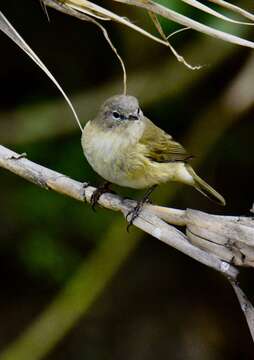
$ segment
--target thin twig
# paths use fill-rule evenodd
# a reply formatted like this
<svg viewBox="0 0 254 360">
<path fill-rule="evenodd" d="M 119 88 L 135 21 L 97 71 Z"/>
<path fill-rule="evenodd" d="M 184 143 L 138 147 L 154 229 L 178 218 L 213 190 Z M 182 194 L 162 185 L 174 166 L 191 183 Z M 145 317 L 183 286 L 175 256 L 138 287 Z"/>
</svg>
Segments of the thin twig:
<svg viewBox="0 0 254 360">
<path fill-rule="evenodd" d="M 44 3 L 42 0 L 39 0 L 40 2 L 41 7 L 46 16 L 46 17 L 48 21 L 49 23 L 50 21 L 50 20 L 46 5 Z"/>
<path fill-rule="evenodd" d="M 230 280 L 230 282 L 234 290 L 239 302 L 241 308 L 243 312 L 247 322 L 253 341 L 254 341 L 254 310 L 253 306 L 237 282 L 233 280 Z"/>
<path fill-rule="evenodd" d="M 40 103 L 27 107 L 16 108 L 7 113 L 0 113 L 1 118 L 0 127 L 0 144 L 22 144 L 33 141 L 51 138 L 61 134 L 69 133 L 75 130 L 65 109 L 65 103 L 58 99 L 49 103 Z M 195 83 L 207 76 L 207 72 L 202 71 L 192 72 L 178 72 L 178 63 L 169 58 L 159 66 L 139 69 L 138 73 L 136 72 L 129 73 L 128 78 L 128 86 L 129 90 L 142 100 L 142 106 L 145 107 L 161 98 L 166 96 L 170 98 L 175 96 L 176 90 L 180 92 L 189 87 L 193 87 Z M 73 101 L 75 105 L 79 110 L 79 116 L 85 122 L 95 114 L 98 109 L 98 104 L 103 102 L 106 98 L 111 96 L 118 91 L 120 78 L 115 81 L 111 80 L 102 85 L 97 87 L 73 96 Z M 230 56 L 232 57 L 237 50 L 236 46 L 224 46 L 222 42 L 215 44 L 206 37 L 202 37 L 185 49 L 186 56 L 197 58 L 200 54 L 200 50 L 202 47 L 202 58 L 204 63 L 212 62 L 213 66 L 218 65 L 223 61 Z M 242 88 L 242 82 L 240 78 L 237 82 L 235 92 L 230 91 L 227 97 L 229 101 L 226 107 L 222 105 L 225 102 L 224 97 L 220 97 L 221 106 L 216 104 L 216 115 L 220 110 L 220 117 L 225 119 L 229 113 L 234 117 L 233 122 L 238 118 L 239 114 L 238 109 L 242 112 L 249 108 L 250 104 L 246 104 L 246 93 L 251 102 L 252 90 L 252 77 L 248 74 L 247 78 L 249 83 L 245 85 L 243 90 L 240 95 L 237 89 Z M 194 149 L 199 154 L 206 153 L 206 146 L 201 149 Z M 203 120 L 207 115 L 201 114 L 202 118 L 196 122 L 205 125 Z M 253 68 L 253 64 L 246 64 L 251 74 Z M 17 127 L 24 129 L 18 132 L 13 130 Z M 196 145 L 190 143 L 187 145 L 191 148 Z M 57 126 L 51 127 L 52 120 Z M 212 128 L 217 129 L 218 121 Z M 234 113 L 232 113 L 232 105 L 234 105 Z M 216 52 L 210 50 L 216 47 Z M 47 117 L 42 116 L 46 111 Z M 228 124 L 227 126 L 231 126 L 231 119 Z M 202 127 L 201 134 L 205 131 Z M 40 127 L 36 126 L 39 121 Z M 36 113 L 36 119 L 33 118 Z M 213 123 L 212 119 L 208 120 Z M 172 79 L 169 83 L 168 79 Z M 29 131 L 25 130 L 29 127 Z"/>
<path fill-rule="evenodd" d="M 183 63 L 183 64 L 193 71 L 199 69 L 203 66 L 192 66 L 179 54 L 169 42 L 162 29 L 157 17 L 159 15 L 174 21 L 180 24 L 209 35 L 236 44 L 249 47 L 254 48 L 254 43 L 250 41 L 241 38 L 205 25 L 193 20 L 170 9 L 156 3 L 151 0 L 139 1 L 141 0 L 114 0 L 119 2 L 144 8 L 148 11 L 157 29 L 161 35 L 163 40 L 161 40 L 143 29 L 135 25 L 129 20 L 90 1 L 86 0 L 42 0 L 45 5 L 51 6 L 56 8 L 56 4 L 59 8 L 64 5 L 66 9 L 73 9 L 77 11 L 101 20 L 113 20 L 131 28 L 150 38 L 163 44 L 169 47 L 179 62 Z M 207 6 L 202 4 L 196 0 L 182 0 L 189 4 L 213 15 L 228 21 L 248 25 L 254 25 L 251 23 L 244 23 L 233 20 L 211 9 Z M 126 94 L 126 73 L 124 64 L 116 49 L 111 42 L 105 29 L 103 26 L 97 23 L 97 24 L 103 31 L 105 37 L 118 58 L 123 69 L 124 79 L 124 94 Z"/>
<path fill-rule="evenodd" d="M 249 25 L 253 26 L 254 24 L 254 22 L 244 22 L 235 20 L 223 15 L 207 6 L 203 4 L 196 0 L 181 0 L 184 2 L 191 6 L 192 6 L 198 9 L 216 17 L 228 22 L 234 23 L 242 25 Z M 240 9 L 239 7 L 238 9 Z"/>
<path fill-rule="evenodd" d="M 127 74 L 124 62 L 120 55 L 119 54 L 116 48 L 113 44 L 107 31 L 104 26 L 100 24 L 100 23 L 90 16 L 83 13 L 67 6 L 64 4 L 60 4 L 56 1 L 41 0 L 44 4 L 53 8 L 68 15 L 75 17 L 81 20 L 90 22 L 99 27 L 103 34 L 103 35 L 113 51 L 117 57 L 120 63 L 122 69 L 123 75 L 123 94 L 125 94 L 126 96 L 127 90 Z"/>
<path fill-rule="evenodd" d="M 137 7 L 145 9 L 163 17 L 173 21 L 179 24 L 184 26 L 189 27 L 195 30 L 208 35 L 228 42 L 247 47 L 254 48 L 254 42 L 246 40 L 234 35 L 216 29 L 201 23 L 179 13 L 164 6 L 154 2 L 151 0 L 142 1 L 138 0 L 115 0 L 115 1 L 129 5 L 137 6 Z"/>
<path fill-rule="evenodd" d="M 138 32 L 154 41 L 155 41 L 163 45 L 168 46 L 168 43 L 157 37 L 151 34 L 142 28 L 134 24 L 128 19 L 125 17 L 120 16 L 111 11 L 108 10 L 98 5 L 86 0 L 63 0 L 64 4 L 69 7 L 77 9 L 81 12 L 86 12 L 84 13 L 89 14 L 92 16 L 101 16 L 105 20 L 111 20 L 115 21 L 132 29 Z M 43 0 L 49 7 L 53 3 L 59 3 L 59 0 Z"/>
<path fill-rule="evenodd" d="M 190 29 L 190 27 L 185 27 L 181 28 L 173 32 L 168 35 L 167 36 L 167 40 L 172 37 L 179 33 Z"/>
<path fill-rule="evenodd" d="M 254 21 L 254 15 L 238 6 L 231 3 L 227 2 L 223 0 L 207 0 L 209 1 L 223 7 L 241 15 L 242 16 L 251 20 Z"/>
<path fill-rule="evenodd" d="M 168 41 L 169 47 L 172 52 L 179 62 L 183 63 L 185 66 L 191 70 L 198 70 L 202 68 L 202 66 L 194 66 L 188 63 L 184 58 L 184 57 L 179 54 L 171 44 L 168 39 L 172 34 L 171 35 L 167 37 L 164 32 L 159 21 L 157 17 L 153 12 L 149 11 L 148 12 L 148 13 L 154 24 L 156 28 L 160 34 L 162 38 L 166 41 Z M 187 29 L 188 28 L 186 28 L 178 30 L 178 32 L 179 32 Z"/>
<path fill-rule="evenodd" d="M 40 59 L 34 52 L 30 47 L 19 34 L 3 14 L 0 10 L 0 29 L 20 47 L 47 75 L 59 90 L 63 96 L 70 108 L 81 131 L 82 131 L 82 127 L 80 121 L 76 112 L 70 100 L 66 94 L 63 89 L 55 78 Z"/>
</svg>

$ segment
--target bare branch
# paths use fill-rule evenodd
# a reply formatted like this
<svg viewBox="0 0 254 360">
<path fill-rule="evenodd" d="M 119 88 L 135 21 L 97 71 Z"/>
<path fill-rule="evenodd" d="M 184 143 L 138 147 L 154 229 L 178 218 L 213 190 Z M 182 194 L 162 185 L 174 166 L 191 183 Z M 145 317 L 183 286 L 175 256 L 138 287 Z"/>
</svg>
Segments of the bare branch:
<svg viewBox="0 0 254 360">
<path fill-rule="evenodd" d="M 252 14 L 238 6 L 230 3 L 223 0 L 209 0 L 209 1 L 221 6 L 234 12 L 240 14 L 240 15 L 253 21 L 254 21 L 254 14 Z"/>
<path fill-rule="evenodd" d="M 186 211 L 182 210 L 165 208 L 153 205 L 147 205 L 142 211 L 138 218 L 134 221 L 134 225 L 161 241 L 177 249 L 201 263 L 210 267 L 224 274 L 230 281 L 235 291 L 247 321 L 253 339 L 254 341 L 254 309 L 237 283 L 238 270 L 231 263 L 245 266 L 249 265 L 253 266 L 254 224 L 252 219 L 244 217 L 242 218 L 212 215 L 206 214 L 199 211 L 187 209 Z M 93 192 L 96 188 L 89 186 L 84 188 L 84 184 L 30 161 L 22 154 L 20 155 L 0 145 L 0 167 L 4 168 L 45 189 L 52 190 L 71 197 L 79 201 L 90 201 Z M 125 200 L 114 194 L 106 193 L 101 196 L 99 200 L 99 204 L 104 207 L 116 211 L 120 211 L 126 217 L 127 213 L 137 204 L 132 200 Z M 187 227 L 187 237 L 181 232 L 164 221 L 163 219 L 171 223 Z M 235 249 L 241 253 L 245 250 L 244 256 L 237 254 Z M 252 262 L 247 260 L 250 253 L 252 256 Z M 229 239 L 232 240 L 229 248 Z"/>
<path fill-rule="evenodd" d="M 170 37 L 171 38 L 177 34 L 184 31 L 189 30 L 190 30 L 190 27 L 184 27 L 182 28 L 181 28 L 173 32 L 168 35 L 167 36 L 167 41 Z"/>
<path fill-rule="evenodd" d="M 194 66 L 188 63 L 184 58 L 184 57 L 179 54 L 171 44 L 168 39 L 172 36 L 178 32 L 188 29 L 190 28 L 187 28 L 181 29 L 176 32 L 175 32 L 167 37 L 164 32 L 159 21 L 157 17 L 153 12 L 149 11 L 148 13 L 152 20 L 156 28 L 160 34 L 162 38 L 166 41 L 168 41 L 169 47 L 172 52 L 179 62 L 183 63 L 185 66 L 191 70 L 198 70 L 202 68 L 202 66 L 198 65 L 199 66 Z"/>
<path fill-rule="evenodd" d="M 249 41 L 234 35 L 215 29 L 176 12 L 162 5 L 156 3 L 151 0 L 142 1 L 138 0 L 115 0 L 115 1 L 143 8 L 149 11 L 180 24 L 213 37 L 221 39 L 225 41 L 247 47 L 254 48 L 254 42 Z M 154 36 L 140 27 L 137 26 L 125 18 L 120 16 L 113 12 L 88 0 L 42 0 L 46 5 L 50 6 L 57 3 L 59 4 L 64 3 L 64 5 L 98 18 L 102 20 L 113 20 L 131 28 L 150 38 L 167 46 L 169 46 L 167 42 L 160 39 Z M 202 4 L 195 0 L 186 0 L 193 6 L 198 7 L 202 10 L 208 12 L 208 6 L 204 7 Z M 209 12 L 218 17 L 218 13 L 213 11 L 210 8 Z M 230 18 L 226 18 L 228 22 Z M 223 18 L 223 15 L 219 16 Z M 233 23 L 235 21 L 231 19 Z"/>
<path fill-rule="evenodd" d="M 28 180 L 45 189 L 49 189 L 69 196 L 77 200 L 90 202 L 91 197 L 95 188 L 91 186 L 84 188 L 84 184 L 77 181 L 73 180 L 66 176 L 39 165 L 26 159 L 21 157 L 16 153 L 0 145 L 0 166 Z M 233 279 L 236 279 L 238 272 L 231 264 L 221 260 L 213 254 L 208 253 L 191 244 L 188 240 L 186 236 L 172 226 L 168 224 L 146 208 L 144 208 L 138 218 L 134 221 L 134 225 L 169 245 L 174 247 L 198 261 L 220 272 Z M 116 195 L 107 193 L 100 196 L 99 204 L 104 207 L 116 211 L 120 211 L 126 217 L 127 213 L 136 205 L 135 201 L 122 199 Z"/>
<path fill-rule="evenodd" d="M 188 3 L 187 4 L 197 8 L 198 9 L 216 17 L 229 22 L 244 25 L 254 25 L 254 22 L 244 22 L 235 20 L 223 15 L 207 6 L 203 4 L 196 0 L 181 0 L 186 3 Z M 237 8 L 243 12 L 246 12 L 240 8 L 235 6 Z M 253 19 L 254 21 L 254 16 L 252 15 L 252 21 Z M 216 4 L 216 0 L 212 2 L 215 2 Z M 247 13 L 247 14 L 251 15 L 251 14 Z M 211 1 L 213 0 L 209 0 Z M 219 2 L 220 0 L 219 1 L 217 0 Z"/>
<path fill-rule="evenodd" d="M 3 14 L 0 10 L 0 30 L 2 31 L 11 39 L 30 57 L 44 72 L 51 80 L 55 85 L 61 93 L 69 106 L 81 131 L 82 131 L 82 127 L 80 123 L 80 121 L 76 112 L 72 104 L 72 103 L 58 82 L 52 74 L 40 59 L 34 52 L 30 47 L 19 34 Z"/>
<path fill-rule="evenodd" d="M 254 310 L 253 306 L 248 299 L 241 288 L 240 288 L 238 283 L 232 280 L 230 280 L 230 282 L 235 292 L 239 302 L 241 308 L 244 314 L 250 331 L 253 340 L 254 342 Z"/>
<path fill-rule="evenodd" d="M 64 5 L 70 9 L 74 9 L 79 11 L 82 13 L 88 14 L 104 20 L 112 20 L 122 24 L 133 29 L 134 30 L 151 39 L 164 45 L 168 46 L 168 43 L 157 37 L 151 34 L 140 27 L 137 26 L 127 19 L 116 14 L 106 9 L 91 2 L 82 0 L 64 0 Z M 45 5 L 56 8 L 55 5 L 62 6 L 61 1 L 55 0 L 42 0 L 45 4 Z"/>
<path fill-rule="evenodd" d="M 57 10 L 68 15 L 73 16 L 81 20 L 90 22 L 99 27 L 103 34 L 103 35 L 113 51 L 117 57 L 120 63 L 123 73 L 123 94 L 125 94 L 126 96 L 127 90 L 127 75 L 125 65 L 123 60 L 119 54 L 116 48 L 113 44 L 107 31 L 104 26 L 103 27 L 100 23 L 90 16 L 87 15 L 67 6 L 64 4 L 60 4 L 56 1 L 48 0 L 42 0 L 45 7 L 47 5 Z M 91 14 L 97 18 L 105 20 L 106 18 L 102 18 L 94 15 L 95 14 Z M 86 13 L 91 15 L 89 12 Z"/>
<path fill-rule="evenodd" d="M 133 5 L 145 9 L 163 17 L 173 21 L 186 27 L 189 27 L 195 30 L 216 38 L 232 43 L 247 47 L 254 48 L 254 42 L 246 40 L 234 35 L 215 29 L 192 19 L 187 17 L 172 10 L 162 5 L 156 3 L 151 0 L 142 1 L 138 0 L 115 0 L 115 1 L 130 5 Z"/>
<path fill-rule="evenodd" d="M 186 227 L 186 233 L 189 240 L 196 246 L 204 250 L 217 256 L 222 260 L 238 266 L 249 266 L 254 267 L 254 221 L 252 217 L 245 217 L 223 216 L 213 215 L 191 209 L 184 210 L 174 209 L 157 206 L 152 206 L 150 210 L 163 220 L 171 224 Z"/>
<path fill-rule="evenodd" d="M 69 115 L 66 111 L 64 102 L 60 100 L 53 100 L 49 102 L 34 104 L 28 107 L 18 107 L 7 113 L 0 113 L 1 118 L 0 127 L 0 143 L 5 145 L 22 144 L 32 141 L 51 138 L 61 134 L 69 133 L 75 131 Z M 170 98 L 174 97 L 176 92 L 180 92 L 189 86 L 193 87 L 195 83 L 207 76 L 207 71 L 185 72 L 179 72 L 178 63 L 167 57 L 166 61 L 155 67 L 142 68 L 137 72 L 128 73 L 128 85 L 129 93 L 134 93 L 137 97 L 142 99 L 142 106 L 145 107 L 159 99 L 166 96 Z M 74 95 L 73 100 L 75 106 L 79 111 L 79 116 L 85 122 L 90 118 L 94 116 L 98 109 L 98 104 L 103 102 L 106 98 L 119 91 L 119 83 L 122 79 L 118 78 L 115 82 L 111 80 L 93 89 Z M 200 50 L 202 47 L 202 61 L 205 63 L 212 62 L 213 66 L 219 64 L 228 57 L 233 56 L 237 48 L 231 45 L 225 47 L 222 42 L 216 44 L 213 39 L 209 41 L 207 37 L 203 37 L 189 46 L 186 45 L 185 52 L 187 58 L 198 58 L 200 55 Z M 231 102 L 226 108 L 221 105 L 215 105 L 217 115 L 220 109 L 220 117 L 225 119 L 229 112 L 231 115 L 232 106 Z M 236 98 L 241 102 L 241 111 L 245 111 L 245 99 L 246 91 L 251 94 L 252 85 L 251 81 L 252 77 L 249 75 L 250 88 L 244 90 L 243 95 Z M 206 152 L 206 147 L 199 149 L 194 151 L 201 154 Z M 232 114 L 234 119 L 229 120 L 231 127 L 231 122 L 237 121 L 236 115 Z M 197 122 L 204 124 L 203 118 Z M 23 131 L 14 131 L 17 127 Z M 191 149 L 194 144 L 187 144 Z M 51 126 L 52 120 L 56 126 Z M 239 85 L 241 88 L 241 82 L 239 78 Z M 47 113 L 47 118 L 42 114 Z M 214 128 L 218 129 L 218 123 Z M 216 52 L 211 50 L 216 48 Z M 171 79 L 170 83 L 167 79 Z M 40 122 L 40 126 L 36 125 Z"/>
</svg>

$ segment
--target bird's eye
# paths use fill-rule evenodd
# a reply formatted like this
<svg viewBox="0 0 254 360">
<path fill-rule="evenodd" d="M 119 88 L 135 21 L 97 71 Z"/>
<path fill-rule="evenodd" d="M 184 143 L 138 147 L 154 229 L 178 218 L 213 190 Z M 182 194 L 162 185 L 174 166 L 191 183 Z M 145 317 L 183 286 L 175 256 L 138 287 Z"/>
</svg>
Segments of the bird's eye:
<svg viewBox="0 0 254 360">
<path fill-rule="evenodd" d="M 116 111 L 115 110 L 112 114 L 115 119 L 119 119 L 120 118 L 120 114 Z"/>
<path fill-rule="evenodd" d="M 140 108 L 138 108 L 137 113 L 138 116 L 140 113 Z"/>
</svg>

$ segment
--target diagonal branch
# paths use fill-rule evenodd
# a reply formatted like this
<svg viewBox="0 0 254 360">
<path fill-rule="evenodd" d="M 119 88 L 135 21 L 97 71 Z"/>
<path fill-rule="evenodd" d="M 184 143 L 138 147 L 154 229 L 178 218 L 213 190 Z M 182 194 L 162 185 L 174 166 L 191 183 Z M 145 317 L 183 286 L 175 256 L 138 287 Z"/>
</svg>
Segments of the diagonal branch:
<svg viewBox="0 0 254 360">
<path fill-rule="evenodd" d="M 252 250 L 254 243 L 254 224 L 248 218 L 238 219 L 231 217 L 210 215 L 193 210 L 185 210 L 169 209 L 158 206 L 150 205 L 144 208 L 138 218 L 134 221 L 134 225 L 149 234 L 161 241 L 177 249 L 201 263 L 210 267 L 225 275 L 232 285 L 234 289 L 241 307 L 243 311 L 253 339 L 254 341 L 254 309 L 237 283 L 238 270 L 230 263 L 216 256 L 216 252 L 205 245 L 191 242 L 196 239 L 189 234 L 192 232 L 187 230 L 195 225 L 195 215 L 199 221 L 202 220 L 200 224 L 201 234 L 204 229 L 208 229 L 208 236 L 216 237 L 217 234 L 209 229 L 217 227 L 216 221 L 222 220 L 219 237 L 223 237 L 223 232 L 226 237 L 231 236 L 234 238 L 238 233 L 239 238 L 244 238 L 245 230 L 247 235 L 252 243 L 247 245 Z M 86 201 L 90 202 L 92 194 L 95 189 L 93 186 L 84 187 L 84 184 L 70 178 L 62 174 L 37 164 L 18 154 L 0 145 L 0 167 L 10 171 L 27 180 L 45 189 L 55 191 L 73 198 L 79 201 Z M 107 193 L 102 195 L 99 200 L 99 204 L 104 207 L 115 211 L 119 211 L 125 216 L 137 203 L 132 200 L 124 200 L 120 197 L 113 194 Z M 189 240 L 183 233 L 164 221 L 163 218 L 168 221 L 178 225 L 186 226 Z M 233 224 L 233 228 L 225 226 L 225 221 Z M 236 227 L 238 222 L 240 225 L 239 234 Z M 222 244 L 222 247 L 226 248 L 226 244 Z"/>
<path fill-rule="evenodd" d="M 225 41 L 231 43 L 252 48 L 254 48 L 254 42 L 243 39 L 239 37 L 226 32 L 222 31 L 216 29 L 201 23 L 166 7 L 155 2 L 151 0 L 142 1 L 138 0 L 115 0 L 115 1 L 129 5 L 131 5 L 145 9 L 163 17 L 173 21 L 183 26 L 192 28 L 197 31 L 205 34 Z"/>
<path fill-rule="evenodd" d="M 198 65 L 199 66 L 194 66 L 190 64 L 185 60 L 183 56 L 179 55 L 177 51 L 175 49 L 171 44 L 168 39 L 178 32 L 178 33 L 189 28 L 185 28 L 178 30 L 172 34 L 167 37 L 164 32 L 160 23 L 155 13 L 149 11 L 148 13 L 155 26 L 163 39 L 168 42 L 168 45 L 170 49 L 179 62 L 183 63 L 186 67 L 192 70 L 198 70 L 202 68 L 202 66 Z"/>
<path fill-rule="evenodd" d="M 119 54 L 116 48 L 113 44 L 107 31 L 104 26 L 103 26 L 97 21 L 94 18 L 69 7 L 54 0 L 49 1 L 47 0 L 43 0 L 43 4 L 46 9 L 46 6 L 50 6 L 55 9 L 61 12 L 66 14 L 77 18 L 81 20 L 90 22 L 97 26 L 102 32 L 104 37 L 115 54 L 119 61 L 123 72 L 123 94 L 127 94 L 127 75 L 125 65 L 123 60 Z M 98 16 L 94 17 L 98 18 Z M 99 17 L 101 20 L 102 18 Z"/>
<path fill-rule="evenodd" d="M 0 12 L 0 31 L 4 32 L 8 37 L 12 40 L 31 58 L 45 73 L 51 80 L 59 90 L 63 96 L 71 110 L 77 123 L 80 128 L 81 132 L 82 131 L 82 127 L 79 120 L 78 116 L 69 98 L 61 86 L 58 82 L 53 75 L 44 64 L 31 48 L 20 35 L 12 25 L 7 19 L 1 11 Z"/>
<path fill-rule="evenodd" d="M 170 9 L 151 0 L 139 1 L 141 0 L 114 0 L 129 5 L 133 5 L 144 9 L 148 11 L 148 13 L 153 14 L 152 18 L 155 23 L 157 28 L 162 36 L 162 39 L 159 38 L 146 31 L 141 27 L 134 24 L 129 20 L 89 0 L 42 0 L 44 5 L 53 7 L 58 10 L 73 15 L 70 10 L 74 10 L 78 13 L 83 13 L 88 18 L 94 17 L 94 18 L 105 21 L 111 20 L 122 24 L 134 30 L 151 39 L 169 47 L 178 60 L 190 69 L 198 69 L 201 67 L 194 67 L 187 63 L 176 51 L 168 41 L 162 32 L 156 17 L 158 15 L 173 21 L 184 26 L 225 41 L 247 47 L 254 48 L 254 42 L 246 40 L 242 38 L 223 31 L 218 30 L 214 28 L 201 23 Z M 231 19 L 221 14 L 196 0 L 182 0 L 185 2 L 205 12 L 227 21 L 245 25 L 253 25 L 254 23 L 245 23 Z M 118 58 L 120 58 L 115 48 L 111 46 Z M 119 59 L 122 66 L 123 67 L 122 61 Z M 126 86 L 124 90 L 126 92 Z"/>
<path fill-rule="evenodd" d="M 91 186 L 84 188 L 83 184 L 64 175 L 37 164 L 0 145 L 0 167 L 4 168 L 45 189 L 52 190 L 71 197 L 79 201 L 90 201 L 93 192 L 95 188 Z M 230 264 L 221 260 L 213 254 L 210 254 L 191 244 L 183 233 L 168 224 L 158 217 L 151 209 L 143 209 L 139 217 L 134 221 L 134 225 L 158 239 L 190 256 L 196 260 L 220 272 L 233 279 L 237 278 L 238 271 Z M 115 211 L 119 211 L 125 216 L 136 205 L 136 201 L 124 200 L 120 197 L 116 195 L 107 193 L 100 196 L 99 204 L 104 207 Z"/>
<path fill-rule="evenodd" d="M 223 15 L 217 11 L 216 11 L 204 4 L 196 0 L 181 0 L 184 2 L 191 6 L 192 6 L 198 9 L 207 13 L 223 20 L 226 21 L 238 24 L 247 25 L 254 25 L 254 23 L 252 22 L 244 22 L 235 20 Z M 248 13 L 242 9 L 235 6 L 238 10 L 242 10 L 243 13 Z M 252 21 L 254 18 L 254 16 L 251 14 L 248 15 L 252 16 Z M 221 3 L 222 6 L 227 7 L 222 4 Z M 214 1 L 216 4 L 216 0 Z M 209 0 L 211 1 L 213 0 Z"/>
<path fill-rule="evenodd" d="M 234 290 L 239 302 L 241 308 L 243 312 L 247 322 L 249 328 L 251 333 L 252 338 L 254 339 L 254 310 L 253 306 L 244 293 L 237 282 L 231 280 L 230 282 Z"/>
<path fill-rule="evenodd" d="M 243 9 L 242 8 L 223 0 L 209 0 L 209 1 L 227 9 L 228 9 L 236 13 L 241 15 L 242 16 L 251 20 L 254 21 L 254 14 L 252 14 L 247 11 Z"/>
<path fill-rule="evenodd" d="M 73 9 L 85 14 L 96 17 L 97 19 L 110 20 L 115 21 L 124 25 L 159 43 L 168 46 L 167 42 L 153 35 L 146 31 L 142 28 L 134 24 L 129 20 L 93 3 L 86 0 L 84 4 L 76 1 L 65 0 L 61 2 L 60 0 L 42 0 L 45 5 L 54 8 L 63 12 L 63 9 L 65 9 L 64 12 L 67 13 L 67 9 Z M 71 15 L 70 11 L 68 15 Z"/>
</svg>

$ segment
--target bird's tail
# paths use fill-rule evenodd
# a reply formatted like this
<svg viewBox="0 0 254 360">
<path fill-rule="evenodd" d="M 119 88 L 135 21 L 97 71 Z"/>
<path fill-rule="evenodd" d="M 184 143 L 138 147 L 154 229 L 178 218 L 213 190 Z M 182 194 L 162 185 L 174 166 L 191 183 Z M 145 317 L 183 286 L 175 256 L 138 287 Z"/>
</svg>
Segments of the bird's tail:
<svg viewBox="0 0 254 360">
<path fill-rule="evenodd" d="M 197 175 L 191 166 L 187 164 L 187 166 L 186 166 L 188 171 L 192 177 L 194 181 L 194 187 L 205 196 L 209 198 L 212 201 L 217 203 L 217 204 L 225 206 L 226 203 L 224 198 L 215 190 L 208 184 L 202 179 Z"/>
</svg>

